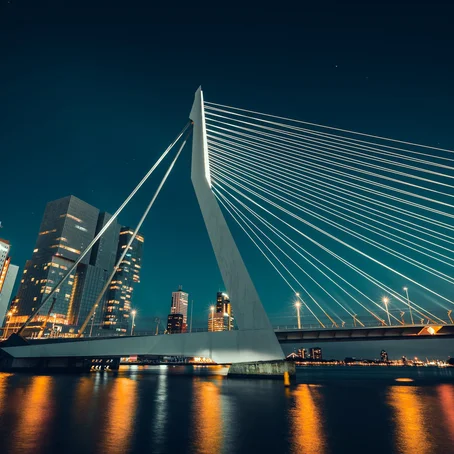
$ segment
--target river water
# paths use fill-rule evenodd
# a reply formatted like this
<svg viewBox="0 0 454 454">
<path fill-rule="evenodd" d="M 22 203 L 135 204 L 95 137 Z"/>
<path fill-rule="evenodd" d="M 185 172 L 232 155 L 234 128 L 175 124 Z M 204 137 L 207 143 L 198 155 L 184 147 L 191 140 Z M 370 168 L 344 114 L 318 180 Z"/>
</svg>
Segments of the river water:
<svg viewBox="0 0 454 454">
<path fill-rule="evenodd" d="M 183 452 L 206 453 L 368 453 L 454 453 L 454 369 L 381 367 L 305 367 L 298 369 L 296 384 L 286 389 L 281 381 L 226 379 L 223 367 L 195 368 L 192 376 L 188 374 L 188 368 L 158 366 L 142 367 L 121 368 L 117 373 L 93 373 L 85 375 L 56 375 L 0 374 L 0 453 L 63 453 L 176 453 Z"/>
</svg>

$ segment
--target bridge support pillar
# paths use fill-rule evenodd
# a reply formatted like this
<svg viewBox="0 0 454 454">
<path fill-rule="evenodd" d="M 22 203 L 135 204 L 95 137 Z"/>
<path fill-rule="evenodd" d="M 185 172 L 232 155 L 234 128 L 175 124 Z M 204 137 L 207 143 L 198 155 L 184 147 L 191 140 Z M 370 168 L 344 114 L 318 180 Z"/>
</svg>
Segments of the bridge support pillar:
<svg viewBox="0 0 454 454">
<path fill-rule="evenodd" d="M 283 379 L 285 371 L 289 374 L 290 378 L 294 378 L 296 374 L 296 370 L 295 363 L 283 360 L 278 360 L 276 361 L 264 361 L 241 363 L 235 363 L 230 366 L 228 373 L 228 377 L 241 378 L 256 378 L 279 379 Z"/>
</svg>

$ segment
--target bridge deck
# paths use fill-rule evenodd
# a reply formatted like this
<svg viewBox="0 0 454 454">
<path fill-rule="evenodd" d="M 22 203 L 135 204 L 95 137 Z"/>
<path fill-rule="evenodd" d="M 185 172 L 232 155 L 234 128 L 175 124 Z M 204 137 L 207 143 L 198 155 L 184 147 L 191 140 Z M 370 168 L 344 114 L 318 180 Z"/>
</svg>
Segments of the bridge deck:
<svg viewBox="0 0 454 454">
<path fill-rule="evenodd" d="M 363 341 L 382 340 L 423 339 L 446 338 L 454 338 L 454 325 L 407 325 L 403 326 L 391 326 L 375 327 L 319 329 L 303 330 L 305 329 L 275 330 L 279 343 L 296 343 L 308 341 L 326 342 L 341 341 Z"/>
</svg>

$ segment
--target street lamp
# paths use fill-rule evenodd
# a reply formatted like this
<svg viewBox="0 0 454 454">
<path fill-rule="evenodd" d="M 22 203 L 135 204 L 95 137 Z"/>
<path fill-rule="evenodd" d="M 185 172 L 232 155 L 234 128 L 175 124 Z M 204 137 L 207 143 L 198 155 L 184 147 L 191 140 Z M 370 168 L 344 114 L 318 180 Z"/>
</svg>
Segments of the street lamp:
<svg viewBox="0 0 454 454">
<path fill-rule="evenodd" d="M 132 310 L 131 312 L 132 316 L 131 334 L 131 336 L 133 335 L 135 323 L 136 310 Z"/>
<path fill-rule="evenodd" d="M 295 306 L 297 310 L 297 319 L 298 329 L 301 329 L 301 324 L 300 313 L 301 303 L 298 301 L 296 301 L 295 304 Z"/>
<path fill-rule="evenodd" d="M 211 320 L 212 318 L 211 323 L 212 321 L 211 326 L 211 331 L 214 332 L 214 310 L 215 308 L 213 304 L 211 307 L 210 305 L 211 316 Z"/>
<path fill-rule="evenodd" d="M 409 298 L 408 287 L 404 287 L 403 290 L 404 290 L 406 294 L 407 302 L 409 309 L 410 317 L 412 325 L 414 325 L 414 323 L 412 311 L 410 302 Z"/>
<path fill-rule="evenodd" d="M 92 337 L 92 333 L 93 329 L 94 321 L 96 313 L 96 311 L 94 311 L 91 322 L 90 332 L 89 336 L 90 338 Z"/>
<path fill-rule="evenodd" d="M 389 298 L 388 297 L 384 297 L 382 300 L 385 305 L 386 310 L 388 318 L 389 326 L 391 326 L 391 322 L 390 315 L 388 307 L 389 302 Z"/>
</svg>

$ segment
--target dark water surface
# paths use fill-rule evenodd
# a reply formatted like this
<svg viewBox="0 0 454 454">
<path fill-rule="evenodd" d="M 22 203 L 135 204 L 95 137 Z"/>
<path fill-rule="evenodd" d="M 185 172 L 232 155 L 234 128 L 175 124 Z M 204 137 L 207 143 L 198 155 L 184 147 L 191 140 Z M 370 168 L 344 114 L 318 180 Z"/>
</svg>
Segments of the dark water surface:
<svg viewBox="0 0 454 454">
<path fill-rule="evenodd" d="M 230 453 L 379 453 L 454 453 L 454 369 L 378 367 L 311 367 L 298 369 L 296 385 L 286 389 L 280 381 L 226 379 L 224 368 L 196 369 L 194 376 L 188 376 L 185 367 L 124 368 L 117 373 L 94 373 L 86 375 L 56 375 L 0 374 L 0 453 L 159 453 L 163 452 Z"/>
</svg>

